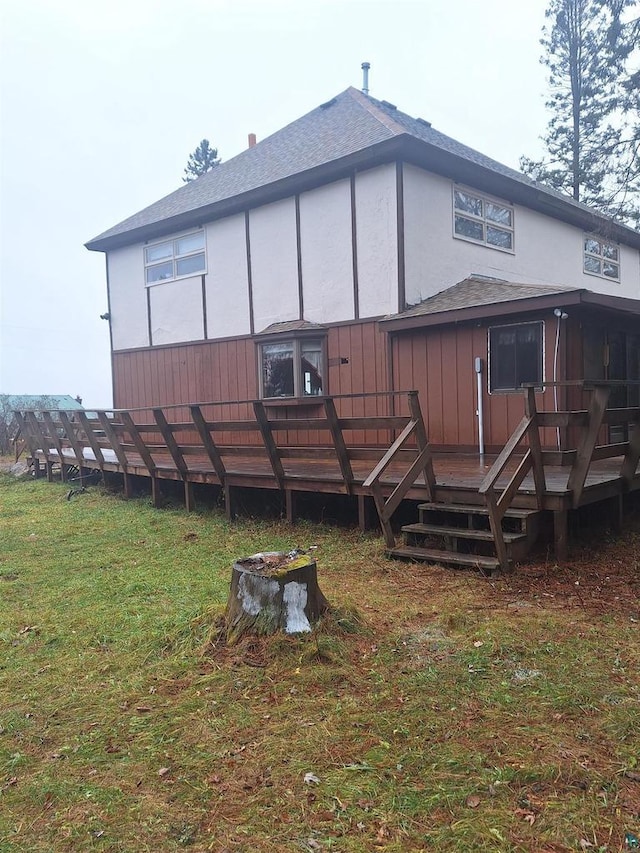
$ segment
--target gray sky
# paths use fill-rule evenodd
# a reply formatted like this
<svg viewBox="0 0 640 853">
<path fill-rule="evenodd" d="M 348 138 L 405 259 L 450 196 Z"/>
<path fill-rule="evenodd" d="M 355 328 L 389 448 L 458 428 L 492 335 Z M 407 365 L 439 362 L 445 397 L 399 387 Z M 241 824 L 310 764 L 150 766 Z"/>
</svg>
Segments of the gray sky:
<svg viewBox="0 0 640 853">
<path fill-rule="evenodd" d="M 0 393 L 80 393 L 86 406 L 111 406 L 108 326 L 98 316 L 107 309 L 103 254 L 84 250 L 85 241 L 180 186 L 188 155 L 205 136 L 226 161 L 244 149 L 251 131 L 261 139 L 352 85 L 361 87 L 360 62 L 371 61 L 370 93 L 430 122 L 439 130 L 515 168 L 520 154 L 538 155 L 546 118 L 543 104 L 546 85 L 538 44 L 547 0 L 233 0 L 0 0 Z"/>
</svg>

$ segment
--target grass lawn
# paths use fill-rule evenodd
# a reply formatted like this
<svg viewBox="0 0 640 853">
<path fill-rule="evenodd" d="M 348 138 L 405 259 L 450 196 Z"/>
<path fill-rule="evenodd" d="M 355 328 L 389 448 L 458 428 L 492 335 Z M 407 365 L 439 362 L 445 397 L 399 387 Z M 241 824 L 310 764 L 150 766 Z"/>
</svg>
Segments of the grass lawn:
<svg viewBox="0 0 640 853">
<path fill-rule="evenodd" d="M 594 534 L 564 569 L 544 560 L 505 578 L 484 579 L 476 575 L 387 561 L 380 538 L 350 530 L 248 519 L 229 524 L 219 512 L 188 515 L 181 509 L 153 510 L 146 499 L 128 501 L 94 488 L 67 501 L 67 486 L 0 477 L 0 852 L 49 853 L 61 851 L 211 851 L 215 853 L 423 851 L 620 851 L 640 830 L 640 519 L 618 542 Z M 311 636 L 248 639 L 231 649 L 216 643 L 215 621 L 225 604 L 233 559 L 259 551 L 316 545 L 321 589 L 335 609 Z"/>
</svg>

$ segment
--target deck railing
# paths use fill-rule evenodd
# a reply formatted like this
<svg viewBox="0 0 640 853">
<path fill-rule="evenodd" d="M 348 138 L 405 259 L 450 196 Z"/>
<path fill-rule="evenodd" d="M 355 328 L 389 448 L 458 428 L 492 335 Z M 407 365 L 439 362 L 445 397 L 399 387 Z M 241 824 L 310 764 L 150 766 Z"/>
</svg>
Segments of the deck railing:
<svg viewBox="0 0 640 853">
<path fill-rule="evenodd" d="M 589 382 L 580 380 L 550 383 L 544 385 L 569 386 L 592 393 L 590 403 L 587 410 L 540 412 L 536 410 L 535 387 L 524 387 L 525 415 L 484 478 L 479 490 L 486 502 L 497 555 L 503 569 L 508 568 L 507 550 L 502 529 L 502 519 L 512 504 L 527 474 L 532 470 L 538 508 L 543 508 L 546 489 L 544 464 L 570 466 L 566 487 L 570 494 L 573 509 L 580 506 L 588 477 L 593 462 L 611 458 L 622 458 L 617 477 L 625 489 L 635 476 L 640 458 L 640 406 L 620 408 L 607 408 L 612 390 L 618 386 L 639 387 L 640 382 Z M 542 450 L 540 430 L 546 427 L 560 429 L 577 428 L 579 435 L 575 448 L 566 450 Z M 603 437 L 602 429 L 606 426 L 625 426 L 627 433 L 627 440 L 611 443 L 598 443 Z M 515 470 L 504 487 L 498 488 L 498 480 L 510 464 L 516 464 Z M 520 458 L 524 442 L 529 443 L 524 455 Z"/>
<path fill-rule="evenodd" d="M 79 411 L 71 415 L 62 411 L 20 411 L 15 414 L 33 459 L 44 461 L 47 475 L 51 479 L 53 465 L 60 465 L 62 479 L 66 476 L 65 466 L 94 467 L 119 471 L 125 476 L 125 493 L 129 473 L 142 470 L 151 478 L 153 501 L 157 500 L 160 474 L 184 481 L 187 508 L 193 505 L 192 484 L 202 473 L 225 488 L 229 469 L 239 458 L 261 460 L 264 470 L 255 474 L 257 480 L 269 476 L 283 490 L 295 488 L 295 479 L 302 479 L 304 465 L 322 480 L 322 465 L 342 482 L 342 492 L 352 495 L 355 479 L 352 463 L 356 460 L 378 461 L 396 435 L 411 425 L 408 436 L 416 430 L 417 392 L 339 395 L 305 400 L 303 408 L 293 409 L 289 401 L 226 401 L 121 410 Z M 408 446 L 395 455 L 400 459 L 411 460 L 415 453 Z M 418 444 L 425 440 L 422 417 L 417 435 Z M 297 473 L 284 470 L 297 464 L 286 460 L 299 460 Z"/>
<path fill-rule="evenodd" d="M 391 525 L 391 517 L 416 481 L 422 473 L 429 500 L 433 498 L 436 482 L 433 468 L 432 453 L 428 440 L 417 392 L 410 392 L 408 398 L 411 418 L 402 431 L 363 483 L 364 488 L 370 489 L 374 499 L 387 547 L 394 547 L 395 539 Z M 389 497 L 385 500 L 381 485 L 381 477 L 390 465 L 398 460 L 406 444 L 414 435 L 417 446 L 417 455 L 408 469 Z"/>
</svg>

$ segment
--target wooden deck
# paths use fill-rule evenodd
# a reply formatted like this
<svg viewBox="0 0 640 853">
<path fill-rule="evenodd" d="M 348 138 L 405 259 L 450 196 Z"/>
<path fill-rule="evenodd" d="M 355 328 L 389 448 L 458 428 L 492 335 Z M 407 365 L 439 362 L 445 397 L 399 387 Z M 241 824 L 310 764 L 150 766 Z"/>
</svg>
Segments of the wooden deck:
<svg viewBox="0 0 640 853">
<path fill-rule="evenodd" d="M 247 401 L 255 416 L 238 420 L 218 417 L 222 404 L 199 404 L 143 410 L 97 412 L 92 418 L 82 411 L 73 420 L 67 412 L 16 412 L 37 475 L 43 468 L 50 479 L 57 468 L 63 481 L 72 467 L 85 472 L 95 469 L 122 477 L 125 494 L 131 494 L 134 477 L 149 478 L 154 504 L 160 505 L 163 480 L 183 483 L 186 509 L 194 509 L 194 484 L 206 484 L 223 489 L 227 514 L 233 518 L 237 489 L 273 489 L 284 495 L 287 519 L 295 520 L 295 497 L 300 492 L 348 495 L 357 500 L 360 525 L 365 526 L 374 502 L 388 546 L 393 547 L 391 517 L 403 499 L 488 507 L 500 564 L 508 564 L 499 524 L 511 506 L 553 512 L 557 557 L 566 557 L 567 514 L 588 503 L 615 499 L 621 514 L 624 495 L 640 489 L 640 409 L 607 409 L 608 388 L 594 387 L 590 409 L 578 412 L 536 412 L 533 388 L 525 390 L 523 421 L 496 458 L 463 452 L 439 452 L 429 445 L 416 392 L 385 396 L 374 404 L 379 413 L 356 418 L 343 415 L 350 398 L 323 398 L 321 416 L 285 418 L 259 401 Z M 572 428 L 577 436 L 574 447 L 560 451 L 540 447 L 540 430 L 552 427 Z M 628 440 L 615 444 L 605 443 L 609 424 L 626 425 Z M 363 436 L 375 441 L 363 445 Z"/>
</svg>

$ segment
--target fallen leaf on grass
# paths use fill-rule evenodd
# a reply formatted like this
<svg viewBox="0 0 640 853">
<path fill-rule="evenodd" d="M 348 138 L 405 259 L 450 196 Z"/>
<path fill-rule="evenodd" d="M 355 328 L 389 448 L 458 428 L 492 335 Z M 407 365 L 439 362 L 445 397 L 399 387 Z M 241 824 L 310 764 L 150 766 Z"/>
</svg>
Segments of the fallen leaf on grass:
<svg viewBox="0 0 640 853">
<path fill-rule="evenodd" d="M 640 782 L 640 772 L 633 771 L 629 770 L 626 770 L 623 775 L 627 778 L 631 780 L 636 782 Z"/>
<path fill-rule="evenodd" d="M 477 808 L 481 802 L 481 798 L 476 794 L 470 794 L 466 799 L 466 805 L 471 808 Z"/>
<path fill-rule="evenodd" d="M 533 825 L 536 819 L 536 814 L 528 810 L 517 808 L 514 813 L 515 815 L 520 817 L 531 826 Z"/>
<path fill-rule="evenodd" d="M 579 840 L 580 849 L 585 850 L 594 846 L 591 842 L 584 838 L 583 838 Z"/>
<path fill-rule="evenodd" d="M 304 784 L 320 784 L 320 780 L 317 776 L 310 772 L 309 772 L 304 775 Z"/>
<path fill-rule="evenodd" d="M 140 713 L 144 713 L 151 712 L 152 708 L 149 706 L 144 705 L 140 705 L 135 708 L 136 712 Z"/>
<path fill-rule="evenodd" d="M 158 770 L 158 776 L 163 777 L 164 777 L 169 774 L 170 770 L 171 769 L 167 767 L 163 767 Z"/>
</svg>

